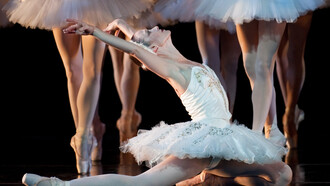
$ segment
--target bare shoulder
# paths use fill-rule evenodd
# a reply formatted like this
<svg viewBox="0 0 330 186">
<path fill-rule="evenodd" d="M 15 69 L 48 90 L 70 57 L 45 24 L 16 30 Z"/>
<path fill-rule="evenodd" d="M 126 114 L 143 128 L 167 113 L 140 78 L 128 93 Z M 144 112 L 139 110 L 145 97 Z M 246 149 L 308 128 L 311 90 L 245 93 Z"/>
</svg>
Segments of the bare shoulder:
<svg viewBox="0 0 330 186">
<path fill-rule="evenodd" d="M 184 86 L 188 84 L 189 84 L 191 78 L 191 74 L 193 67 L 198 66 L 202 67 L 204 66 L 199 63 L 190 61 L 186 61 L 184 62 L 176 63 L 176 64 L 174 68 L 176 69 L 172 71 L 171 76 L 172 78 Z"/>
</svg>

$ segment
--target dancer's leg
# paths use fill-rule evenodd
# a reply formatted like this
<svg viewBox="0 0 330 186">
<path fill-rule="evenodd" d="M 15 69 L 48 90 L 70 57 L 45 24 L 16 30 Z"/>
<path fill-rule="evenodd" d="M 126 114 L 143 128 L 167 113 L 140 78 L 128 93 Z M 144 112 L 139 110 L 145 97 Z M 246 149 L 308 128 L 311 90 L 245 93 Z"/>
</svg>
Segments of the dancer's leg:
<svg viewBox="0 0 330 186">
<path fill-rule="evenodd" d="M 253 116 L 253 120 L 252 129 L 258 131 L 262 131 L 264 125 L 270 108 L 273 92 L 273 74 L 274 64 L 273 57 L 278 47 L 285 27 L 285 23 L 277 23 L 273 21 L 259 21 L 259 29 L 258 27 L 259 35 L 258 42 L 257 55 L 255 67 L 256 72 L 255 81 L 252 91 Z"/>
<path fill-rule="evenodd" d="M 141 116 L 135 109 L 135 105 L 137 97 L 139 86 L 140 80 L 139 67 L 134 63 L 133 63 L 131 58 L 128 54 L 124 54 L 124 58 L 123 62 L 124 66 L 123 75 L 121 81 L 121 87 L 120 85 L 122 96 L 121 94 L 122 100 L 122 107 L 121 116 L 117 122 L 117 126 L 121 134 L 120 139 L 121 142 L 133 137 L 136 136 L 138 127 L 141 121 Z"/>
<path fill-rule="evenodd" d="M 256 88 L 255 87 L 255 81 L 258 73 L 258 77 L 259 83 L 262 80 L 260 74 L 263 72 L 263 74 L 268 76 L 268 83 L 271 83 L 271 86 L 267 87 L 271 90 L 268 90 L 269 96 L 268 94 L 269 99 L 268 106 L 266 105 L 269 109 L 264 110 L 264 112 L 257 115 L 259 111 L 257 104 L 256 92 L 253 91 L 253 95 L 252 100 L 254 112 L 253 113 L 253 129 L 261 132 L 265 123 L 266 125 L 267 131 L 270 131 L 272 124 L 277 126 L 275 92 L 273 85 L 273 76 L 271 75 L 273 72 L 274 64 L 267 65 L 260 63 L 261 59 L 268 60 L 272 60 L 272 54 L 271 54 L 274 50 L 276 51 L 276 41 L 274 46 L 271 45 L 274 49 L 269 50 L 267 55 L 267 48 L 266 51 L 259 51 L 262 47 L 267 47 L 267 40 L 262 36 L 265 35 L 274 34 L 270 31 L 265 31 L 264 27 L 268 26 L 267 24 L 263 23 L 260 25 L 258 21 L 252 21 L 252 22 L 240 25 L 237 25 L 237 34 L 240 44 L 242 51 L 243 59 L 243 63 L 251 85 L 252 89 Z M 258 125 L 255 124 L 257 120 L 260 120 L 259 115 L 263 113 L 263 122 Z M 279 143 L 282 143 L 282 138 L 278 130 L 277 131 L 280 141 Z M 266 65 L 264 66 L 264 71 L 260 71 L 260 67 L 263 67 L 262 65 Z M 259 33 L 255 31 L 260 29 L 260 38 Z M 258 85 L 259 89 L 261 88 L 263 90 L 262 86 Z M 281 28 L 278 28 L 279 32 L 281 32 Z M 268 37 L 269 39 L 273 39 L 269 36 Z M 263 52 L 265 57 L 262 57 Z M 257 59 L 260 61 L 257 64 Z M 257 56 L 257 49 L 259 54 Z"/>
<path fill-rule="evenodd" d="M 200 21 L 196 21 L 195 23 L 197 40 L 199 49 L 202 59 L 203 63 L 209 66 L 215 72 L 225 89 L 226 91 L 226 85 L 224 80 L 221 74 L 220 67 L 220 30 L 213 29 L 211 28 L 206 24 Z"/>
<path fill-rule="evenodd" d="M 83 78 L 82 69 L 83 61 L 82 57 L 81 44 L 81 36 L 64 34 L 60 28 L 54 28 L 53 33 L 57 47 L 64 65 L 66 73 L 67 79 L 67 84 L 70 104 L 75 126 L 77 129 L 78 120 L 77 97 L 81 83 Z"/>
<path fill-rule="evenodd" d="M 210 158 L 206 159 L 179 159 L 171 155 L 162 162 L 154 167 L 139 175 L 135 176 L 131 176 L 115 174 L 109 174 L 87 177 L 76 179 L 69 181 L 71 186 L 100 185 L 141 185 L 145 186 L 152 185 L 174 185 L 174 184 L 193 177 L 204 170 L 209 164 L 211 160 Z M 258 179 L 264 179 L 274 185 L 286 185 L 290 183 L 292 176 L 292 172 L 289 166 L 281 161 L 270 164 L 247 164 L 243 162 L 231 161 L 222 160 L 214 169 L 206 171 L 206 172 L 217 176 L 234 178 L 245 177 L 251 181 Z M 31 175 L 24 178 L 31 185 L 41 179 L 36 176 Z M 43 183 L 48 184 L 47 179 Z"/>
<path fill-rule="evenodd" d="M 135 109 L 135 105 L 138 92 L 139 85 L 140 79 L 139 68 L 136 64 L 132 63 L 131 58 L 128 54 L 124 54 L 120 51 L 117 50 L 112 47 L 108 47 L 111 54 L 113 64 L 115 84 L 119 95 L 122 106 L 121 116 L 117 122 L 117 126 L 120 132 L 120 143 L 136 135 L 137 129 L 141 121 L 141 116 Z"/>
<path fill-rule="evenodd" d="M 208 173 L 207 174 L 204 170 L 202 173 L 192 178 L 185 180 L 182 181 L 176 184 L 176 186 L 216 186 L 214 185 L 220 186 L 224 185 L 237 186 L 241 186 L 241 184 L 238 184 L 235 180 L 235 178 L 229 177 L 224 177 L 218 176 Z M 242 185 L 244 185 L 243 183 Z M 257 185 L 256 183 L 255 185 Z"/>
<path fill-rule="evenodd" d="M 236 181 L 241 180 L 249 180 L 249 182 L 262 182 L 261 178 L 272 184 L 281 186 L 282 185 L 288 185 L 291 181 L 292 175 L 292 171 L 290 167 L 281 161 L 275 163 L 269 164 L 256 164 L 258 163 L 251 164 L 247 164 L 243 162 L 231 161 L 222 160 L 218 165 L 218 166 L 211 170 L 205 171 L 208 173 L 223 177 L 230 177 L 237 178 Z"/>
<path fill-rule="evenodd" d="M 241 183 L 243 185 L 280 185 L 278 186 L 286 185 L 291 182 L 292 176 L 292 171 L 290 167 L 283 162 L 279 161 L 271 164 L 263 164 L 263 165 L 255 163 L 253 164 L 249 164 L 242 162 L 222 160 L 214 169 L 210 170 L 205 170 L 200 174 L 189 179 L 180 182 L 177 184 L 182 186 L 189 185 L 196 185 L 200 184 L 205 185 L 210 185 L 212 182 L 220 185 L 224 180 L 233 184 Z M 208 179 L 212 177 L 214 179 Z M 227 178 L 226 180 L 223 178 Z"/>
<path fill-rule="evenodd" d="M 135 105 L 138 91 L 139 87 L 140 79 L 139 66 L 132 62 L 133 59 L 127 54 L 124 54 L 124 62 L 123 60 L 124 65 L 124 69 L 121 84 L 121 89 L 122 95 L 124 99 L 123 100 L 122 110 L 133 114 L 135 110 Z"/>
<path fill-rule="evenodd" d="M 78 113 L 79 121 L 77 130 L 72 142 L 72 146 L 73 146 L 76 152 L 77 166 L 79 173 L 85 173 L 89 171 L 90 164 L 85 166 L 83 162 L 89 162 L 91 159 L 91 146 L 93 143 L 91 138 L 92 138 L 91 128 L 93 119 L 98 101 L 100 89 L 100 84 L 102 64 L 105 50 L 105 44 L 91 36 L 83 36 L 82 41 L 84 61 L 83 68 L 83 81 L 80 88 L 77 99 Z"/>
<path fill-rule="evenodd" d="M 92 123 L 98 101 L 100 89 L 100 84 L 102 65 L 105 50 L 105 44 L 98 40 L 90 36 L 83 36 L 83 51 L 84 57 L 83 72 L 84 78 L 78 95 L 79 123 L 77 133 L 79 135 L 82 137 L 87 137 Z"/>
<path fill-rule="evenodd" d="M 139 175 L 135 176 L 130 176 L 114 174 L 109 174 L 97 176 L 83 178 L 77 179 L 70 181 L 70 185 L 73 186 L 98 185 L 138 185 L 149 186 L 160 185 L 158 186 L 167 185 L 173 185 L 179 181 L 187 179 L 200 173 L 203 169 L 209 165 L 211 159 L 179 159 L 174 156 L 169 157 L 159 164 L 145 172 Z"/>
<path fill-rule="evenodd" d="M 254 86 L 255 76 L 255 66 L 257 54 L 258 38 L 258 32 L 255 31 L 258 30 L 258 21 L 252 21 L 252 22 L 239 25 L 236 25 L 237 37 L 241 48 L 243 61 L 243 64 L 251 86 L 252 87 Z"/>
<path fill-rule="evenodd" d="M 310 13 L 297 19 L 297 22 L 287 24 L 287 31 L 285 37 L 283 37 L 278 53 L 277 61 L 278 67 L 278 75 L 281 87 L 282 93 L 285 103 L 286 109 L 283 118 L 283 123 L 285 134 L 288 140 L 288 146 L 291 148 L 297 148 L 297 131 L 299 119 L 299 115 L 302 111 L 298 107 L 297 105 L 300 93 L 304 82 L 305 76 L 305 68 L 304 55 L 306 42 L 312 19 L 312 13 Z"/>
<path fill-rule="evenodd" d="M 227 87 L 227 94 L 229 101 L 229 109 L 231 113 L 233 113 L 236 95 L 237 79 L 237 70 L 238 66 L 239 58 L 241 54 L 241 51 L 236 34 L 230 34 L 228 31 L 222 30 L 220 32 L 220 40 L 221 54 L 220 58 L 221 64 L 221 73 L 224 79 L 225 83 Z"/>
<path fill-rule="evenodd" d="M 284 146 L 286 142 L 286 139 L 284 135 L 280 130 L 278 127 L 277 115 L 276 106 L 276 95 L 274 86 L 273 85 L 272 94 L 272 98 L 270 107 L 268 115 L 265 123 L 264 126 L 265 137 L 274 143 L 281 146 Z"/>
</svg>

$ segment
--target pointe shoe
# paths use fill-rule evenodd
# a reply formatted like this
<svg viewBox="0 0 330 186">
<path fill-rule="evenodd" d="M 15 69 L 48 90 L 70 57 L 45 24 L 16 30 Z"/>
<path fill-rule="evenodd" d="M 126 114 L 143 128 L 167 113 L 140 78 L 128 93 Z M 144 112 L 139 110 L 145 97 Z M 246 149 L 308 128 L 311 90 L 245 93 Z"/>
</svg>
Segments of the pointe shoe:
<svg viewBox="0 0 330 186">
<path fill-rule="evenodd" d="M 289 137 L 287 137 L 287 139 L 286 146 L 290 149 L 296 149 L 298 146 L 298 137 L 296 134 L 295 136 Z"/>
<path fill-rule="evenodd" d="M 63 181 L 55 177 L 49 177 L 51 178 L 45 177 L 44 177 L 34 174 L 27 173 L 23 176 L 22 181 L 22 183 L 27 186 L 69 186 L 70 184 L 69 182 L 65 181 Z"/>
<path fill-rule="evenodd" d="M 78 173 L 84 175 L 90 173 L 90 170 L 92 166 L 91 157 L 91 152 L 95 145 L 96 141 L 95 137 L 92 135 L 91 134 L 88 138 L 88 148 L 86 149 L 89 149 L 87 153 L 88 153 L 88 157 L 86 158 L 82 157 L 79 151 L 78 150 L 76 141 L 76 136 L 74 136 L 71 138 L 71 142 L 70 144 L 74 151 L 75 151 L 76 159 L 76 165 Z"/>
<path fill-rule="evenodd" d="M 280 146 L 284 146 L 286 143 L 286 139 L 282 132 L 278 129 L 278 127 L 273 124 L 272 127 L 267 130 L 266 133 L 268 133 L 268 139 L 272 142 Z"/>
<path fill-rule="evenodd" d="M 94 134 L 96 141 L 97 139 L 96 143 L 97 145 L 96 144 L 92 151 L 91 156 L 91 160 L 94 161 L 100 161 L 102 158 L 102 154 L 103 150 L 102 146 L 103 138 L 106 128 L 105 124 L 102 123 L 101 126 L 101 138 L 100 136 L 98 140 L 96 137 L 98 135 Z M 96 130 L 93 130 L 93 134 L 95 131 Z"/>
<path fill-rule="evenodd" d="M 133 114 L 123 114 L 122 112 L 122 115 L 117 121 L 116 125 L 119 131 L 120 135 L 120 143 L 125 141 L 135 136 L 136 136 L 138 128 L 141 122 L 142 119 L 141 114 L 135 111 Z"/>
<path fill-rule="evenodd" d="M 295 112 L 296 122 L 295 120 L 296 126 L 296 130 L 300 129 L 299 128 L 300 123 L 305 119 L 305 115 L 304 111 L 298 108 L 296 108 Z"/>
<path fill-rule="evenodd" d="M 304 111 L 296 107 L 294 114 L 294 118 L 292 118 L 292 113 L 285 113 L 283 116 L 283 122 L 285 135 L 287 140 L 286 145 L 289 149 L 294 149 L 298 147 L 298 130 L 301 123 L 304 120 L 305 116 Z M 293 125 L 295 126 L 293 127 L 289 127 Z"/>
</svg>

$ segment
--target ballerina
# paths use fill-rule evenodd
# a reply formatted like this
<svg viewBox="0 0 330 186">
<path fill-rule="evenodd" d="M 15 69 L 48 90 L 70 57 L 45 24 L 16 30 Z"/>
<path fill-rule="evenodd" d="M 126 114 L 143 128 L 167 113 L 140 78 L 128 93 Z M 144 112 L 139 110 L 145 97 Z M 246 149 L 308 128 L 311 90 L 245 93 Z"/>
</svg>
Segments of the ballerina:
<svg viewBox="0 0 330 186">
<path fill-rule="evenodd" d="M 285 148 L 272 143 L 261 134 L 253 131 L 242 125 L 233 124 L 230 122 L 231 114 L 229 110 L 226 94 L 219 80 L 213 70 L 206 65 L 191 61 L 185 58 L 172 44 L 170 31 L 160 30 L 157 26 L 149 30 L 140 30 L 133 32 L 129 25 L 122 21 L 118 24 L 110 24 L 105 31 L 120 30 L 133 40 L 129 42 L 104 32 L 96 27 L 80 21 L 69 19 L 68 22 L 72 25 L 64 29 L 64 33 L 73 33 L 83 35 L 92 35 L 104 42 L 125 52 L 138 59 L 143 66 L 165 80 L 171 85 L 193 120 L 169 125 L 162 122 L 151 130 L 142 132 L 130 139 L 120 147 L 122 151 L 132 153 L 138 163 L 146 162 L 152 167 L 145 172 L 136 176 L 130 176 L 114 174 L 109 174 L 76 179 L 69 181 L 63 181 L 57 178 L 49 178 L 27 173 L 23 177 L 23 183 L 27 185 L 95 185 L 172 185 L 196 175 L 206 169 L 217 175 L 224 176 L 246 176 L 252 179 L 259 179 L 279 185 L 287 185 L 291 180 L 291 169 L 281 159 L 286 152 Z"/>
</svg>

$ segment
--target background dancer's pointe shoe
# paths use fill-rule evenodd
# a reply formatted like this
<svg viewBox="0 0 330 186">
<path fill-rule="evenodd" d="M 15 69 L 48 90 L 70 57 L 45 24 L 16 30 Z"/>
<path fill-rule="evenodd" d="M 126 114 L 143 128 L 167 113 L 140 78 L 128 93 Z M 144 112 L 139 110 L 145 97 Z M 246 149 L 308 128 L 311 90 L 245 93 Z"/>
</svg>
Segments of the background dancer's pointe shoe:
<svg viewBox="0 0 330 186">
<path fill-rule="evenodd" d="M 102 147 L 103 137 L 106 130 L 106 128 L 105 124 L 102 123 L 99 128 L 100 129 L 93 129 L 93 132 L 96 139 L 96 144 L 92 151 L 91 158 L 92 161 L 101 161 L 102 157 L 103 149 Z"/>
<path fill-rule="evenodd" d="M 80 140 L 77 140 L 76 136 L 74 136 L 71 138 L 71 142 L 70 144 L 73 149 L 74 149 L 76 157 L 76 165 L 78 173 L 84 175 L 90 173 L 90 172 L 92 165 L 91 156 L 91 152 L 95 145 L 96 141 L 95 137 L 92 135 L 91 134 L 88 138 L 87 147 L 87 156 L 86 154 L 84 158 L 78 148 L 79 144 L 76 142 Z M 81 139 L 80 142 L 81 144 Z"/>
<path fill-rule="evenodd" d="M 22 181 L 22 183 L 27 186 L 70 186 L 70 183 L 66 181 L 63 181 L 55 177 L 49 177 L 51 178 L 45 177 L 44 177 L 34 174 L 27 173 L 23 176 Z"/>
<path fill-rule="evenodd" d="M 137 131 L 142 119 L 141 114 L 135 111 L 133 114 L 129 114 L 124 112 L 123 111 L 121 117 L 118 119 L 116 125 L 119 131 L 120 135 L 120 143 L 125 141 L 137 135 Z"/>
<path fill-rule="evenodd" d="M 287 140 L 286 144 L 289 149 L 294 149 L 298 147 L 298 129 L 300 124 L 304 119 L 305 116 L 304 111 L 296 107 L 294 111 L 286 110 L 286 111 L 283 116 L 282 120 L 283 124 L 285 137 L 287 138 Z"/>
<path fill-rule="evenodd" d="M 293 135 L 295 136 L 287 137 L 287 141 L 286 144 L 289 149 L 296 149 L 298 146 L 298 137 L 297 135 Z"/>
<path fill-rule="evenodd" d="M 282 132 L 280 131 L 276 125 L 272 125 L 272 127 L 265 130 L 267 131 L 264 132 L 268 133 L 267 138 L 272 142 L 280 146 L 284 146 L 286 143 L 286 139 Z"/>
<path fill-rule="evenodd" d="M 300 123 L 305 119 L 305 115 L 304 111 L 298 108 L 297 107 L 295 111 L 296 123 L 296 130 L 300 129 L 299 128 Z"/>
</svg>

